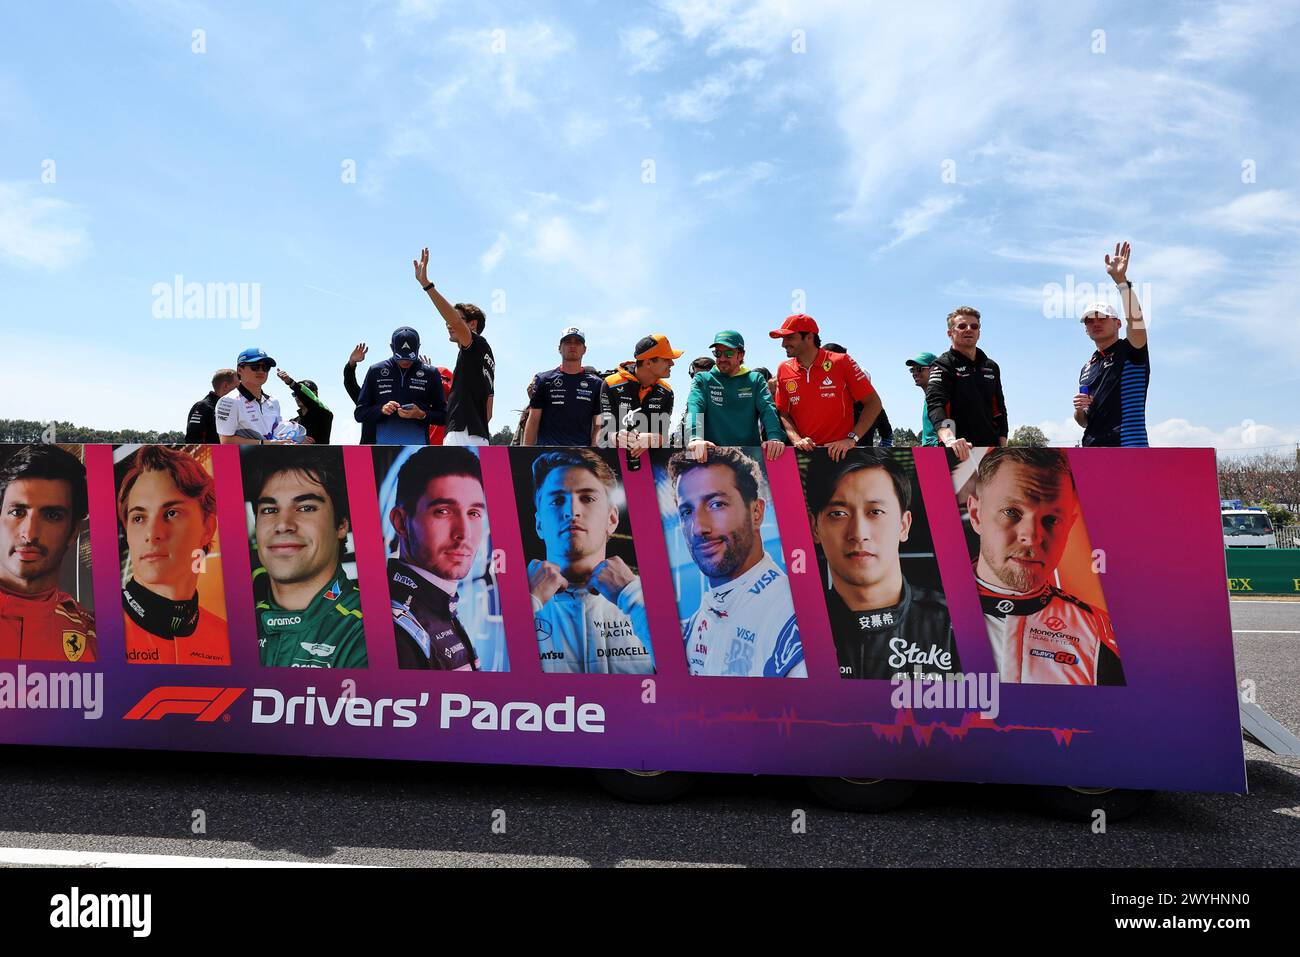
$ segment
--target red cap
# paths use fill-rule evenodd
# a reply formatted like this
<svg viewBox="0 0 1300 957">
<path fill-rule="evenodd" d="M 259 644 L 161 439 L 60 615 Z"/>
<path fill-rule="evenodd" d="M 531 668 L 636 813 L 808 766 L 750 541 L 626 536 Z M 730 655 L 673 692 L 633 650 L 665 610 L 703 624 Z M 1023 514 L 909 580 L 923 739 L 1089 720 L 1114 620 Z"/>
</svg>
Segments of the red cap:
<svg viewBox="0 0 1300 957">
<path fill-rule="evenodd" d="M 776 339 L 794 333 L 819 333 L 819 328 L 816 322 L 812 317 L 805 314 L 796 314 L 786 317 L 779 329 L 769 332 L 770 337 Z"/>
</svg>

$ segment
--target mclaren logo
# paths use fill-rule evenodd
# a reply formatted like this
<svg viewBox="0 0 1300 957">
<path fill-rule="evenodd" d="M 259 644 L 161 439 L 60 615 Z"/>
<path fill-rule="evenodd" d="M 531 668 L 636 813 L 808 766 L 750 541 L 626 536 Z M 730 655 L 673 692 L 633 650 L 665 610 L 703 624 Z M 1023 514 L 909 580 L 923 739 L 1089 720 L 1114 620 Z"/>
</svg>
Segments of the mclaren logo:
<svg viewBox="0 0 1300 957">
<path fill-rule="evenodd" d="M 223 715 L 246 688 L 164 686 L 152 690 L 124 715 L 124 720 L 136 720 L 155 721 L 172 714 L 193 715 L 196 722 L 213 722 Z"/>
</svg>

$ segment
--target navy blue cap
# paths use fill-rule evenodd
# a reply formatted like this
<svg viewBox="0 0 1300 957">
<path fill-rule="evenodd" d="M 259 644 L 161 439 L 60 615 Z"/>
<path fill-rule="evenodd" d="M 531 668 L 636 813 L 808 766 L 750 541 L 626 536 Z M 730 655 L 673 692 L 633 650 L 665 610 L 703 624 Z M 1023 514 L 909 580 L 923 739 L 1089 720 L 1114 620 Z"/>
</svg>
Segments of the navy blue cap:
<svg viewBox="0 0 1300 957">
<path fill-rule="evenodd" d="M 236 366 L 243 365 L 264 361 L 268 363 L 268 367 L 276 367 L 276 362 L 259 347 L 251 347 L 242 351 L 237 358 Z"/>
<path fill-rule="evenodd" d="M 401 360 L 417 360 L 419 356 L 420 340 L 418 332 L 414 328 L 407 326 L 403 326 L 394 331 L 390 344 L 394 358 Z"/>
</svg>

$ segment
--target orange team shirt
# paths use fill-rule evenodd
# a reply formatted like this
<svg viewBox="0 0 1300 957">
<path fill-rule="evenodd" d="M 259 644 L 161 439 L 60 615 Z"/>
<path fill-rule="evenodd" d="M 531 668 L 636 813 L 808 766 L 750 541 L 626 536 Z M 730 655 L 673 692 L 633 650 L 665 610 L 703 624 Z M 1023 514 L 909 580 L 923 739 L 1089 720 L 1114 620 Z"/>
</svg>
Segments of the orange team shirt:
<svg viewBox="0 0 1300 957">
<path fill-rule="evenodd" d="M 127 661 L 131 663 L 158 664 L 230 665 L 229 639 L 226 621 L 200 607 L 198 621 L 194 632 L 186 637 L 164 638 L 153 635 L 124 613 L 126 652 Z"/>
<path fill-rule="evenodd" d="M 794 357 L 786 360 L 778 367 L 775 403 L 778 411 L 790 416 L 801 436 L 811 438 L 819 447 L 848 437 L 854 426 L 853 406 L 858 402 L 863 402 L 876 393 L 867 375 L 850 356 L 819 349 L 811 366 L 805 370 Z"/>
<path fill-rule="evenodd" d="M 68 594 L 56 588 L 37 596 L 21 596 L 0 588 L 0 659 L 48 660 L 74 662 L 94 662 L 98 654 L 93 613 L 83 607 Z"/>
</svg>

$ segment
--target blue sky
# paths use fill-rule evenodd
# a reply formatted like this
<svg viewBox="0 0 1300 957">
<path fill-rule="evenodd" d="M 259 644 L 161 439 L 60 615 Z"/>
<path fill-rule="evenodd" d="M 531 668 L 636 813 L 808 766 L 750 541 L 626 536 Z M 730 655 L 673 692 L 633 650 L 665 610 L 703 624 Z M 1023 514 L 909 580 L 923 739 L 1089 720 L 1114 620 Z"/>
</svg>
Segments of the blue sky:
<svg viewBox="0 0 1300 957">
<path fill-rule="evenodd" d="M 458 2 L 275 3 L 122 2 L 7 6 L 0 31 L 0 318 L 10 353 L 0 417 L 59 418 L 97 427 L 180 428 L 211 373 L 248 344 L 261 345 L 295 376 L 317 379 L 338 415 L 337 440 L 357 440 L 339 373 L 353 343 L 366 339 L 377 361 L 396 325 L 414 324 L 439 365 L 455 358 L 410 268 L 421 246 L 431 247 L 430 274 L 449 297 L 484 305 L 499 371 L 496 426 L 513 424 L 529 375 L 554 363 L 559 330 L 574 322 L 588 329 L 591 363 L 611 368 L 644 332 L 666 332 L 689 357 L 706 352 L 712 331 L 738 327 L 750 342 L 748 364 L 775 367 L 782 353 L 764 334 L 800 303 L 869 370 L 895 425 L 918 426 L 921 399 L 902 362 L 920 350 L 943 351 L 945 314 L 966 302 L 984 312 L 984 348 L 1002 364 L 1011 419 L 1073 445 L 1070 400 L 1090 346 L 1077 322 L 1044 307 L 1051 286 L 1106 283 L 1102 254 L 1125 238 L 1134 244 L 1130 273 L 1147 299 L 1154 369 L 1148 411 L 1153 445 L 1271 446 L 1299 441 L 1300 341 L 1294 286 L 1300 271 L 1297 3 L 916 5 L 745 0 L 664 0 L 652 4 Z M 154 285 L 188 282 L 259 284 L 258 328 L 228 317 L 157 318 Z"/>
</svg>

